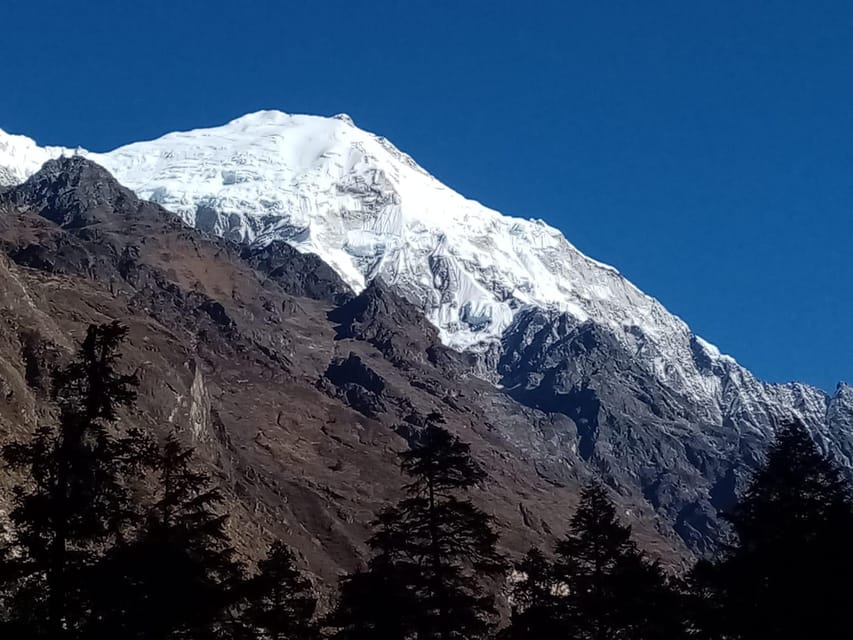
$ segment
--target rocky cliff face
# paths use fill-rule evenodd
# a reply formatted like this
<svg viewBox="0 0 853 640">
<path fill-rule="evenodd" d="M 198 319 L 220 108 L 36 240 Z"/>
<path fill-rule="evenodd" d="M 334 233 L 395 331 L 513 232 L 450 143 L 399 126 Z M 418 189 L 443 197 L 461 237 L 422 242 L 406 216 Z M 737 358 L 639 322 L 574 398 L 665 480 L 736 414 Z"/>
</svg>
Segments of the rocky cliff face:
<svg viewBox="0 0 853 640">
<path fill-rule="evenodd" d="M 717 415 L 689 394 L 680 393 L 649 374 L 641 362 L 610 333 L 593 322 L 579 322 L 569 315 L 527 310 L 518 316 L 514 325 L 505 333 L 498 368 L 502 385 L 510 396 L 528 406 L 569 416 L 575 422 L 579 458 L 621 486 L 637 489 L 690 547 L 700 552 L 713 551 L 725 533 L 718 514 L 732 505 L 736 492 L 761 457 L 777 425 L 794 419 L 805 423 L 826 450 L 848 469 L 853 469 L 850 388 L 842 384 L 831 397 L 804 385 L 764 385 L 730 361 L 716 362 L 700 358 L 704 350 L 698 345 L 698 366 L 729 368 L 710 373 L 728 381 L 720 390 Z"/>
</svg>

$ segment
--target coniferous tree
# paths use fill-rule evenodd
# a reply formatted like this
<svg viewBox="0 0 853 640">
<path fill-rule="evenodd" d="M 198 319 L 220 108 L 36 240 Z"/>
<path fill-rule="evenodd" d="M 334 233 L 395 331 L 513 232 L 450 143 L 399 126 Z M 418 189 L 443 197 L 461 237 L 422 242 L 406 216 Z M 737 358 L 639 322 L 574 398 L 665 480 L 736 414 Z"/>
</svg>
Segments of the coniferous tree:
<svg viewBox="0 0 853 640">
<path fill-rule="evenodd" d="M 402 565 L 393 561 L 388 554 L 380 552 L 369 561 L 366 569 L 346 576 L 340 583 L 337 605 L 326 620 L 325 626 L 335 630 L 333 637 L 340 640 L 402 640 L 416 637 L 416 633 L 419 607 L 416 596 L 411 587 L 418 577 L 418 568 L 410 564 Z"/>
<path fill-rule="evenodd" d="M 619 523 L 612 503 L 602 485 L 593 482 L 583 489 L 579 506 L 571 521 L 570 531 L 557 545 L 557 573 L 569 592 L 564 613 L 564 623 L 568 628 L 571 638 L 581 638 L 593 640 L 617 638 L 623 624 L 612 614 L 620 605 L 622 570 L 628 562 L 633 562 L 638 552 L 631 538 L 630 528 Z"/>
<path fill-rule="evenodd" d="M 248 582 L 246 593 L 248 603 L 242 617 L 245 626 L 254 631 L 256 636 L 272 640 L 315 640 L 319 638 L 319 630 L 314 618 L 317 602 L 311 583 L 298 570 L 293 552 L 283 543 L 277 542 L 271 546 L 268 556 L 259 562 L 257 574 Z"/>
<path fill-rule="evenodd" d="M 127 482 L 139 474 L 150 450 L 150 442 L 136 430 L 119 436 L 113 427 L 119 408 L 131 406 L 135 398 L 136 377 L 117 372 L 120 356 L 118 349 L 128 330 L 118 323 L 90 326 L 73 362 L 54 374 L 52 394 L 60 412 L 58 426 L 41 425 L 29 441 L 5 446 L 2 455 L 8 466 L 23 473 L 26 482 L 14 489 L 11 539 L 2 556 L 11 623 L 29 637 L 72 637 L 81 632 L 96 614 L 92 591 L 99 575 L 97 568 L 102 551 L 127 535 L 137 515 Z"/>
<path fill-rule="evenodd" d="M 730 633 L 731 626 L 720 589 L 722 588 L 720 564 L 707 559 L 699 559 L 686 576 L 683 587 L 684 605 L 686 609 L 687 625 L 690 631 L 690 637 L 699 640 L 727 640 L 735 637 Z"/>
<path fill-rule="evenodd" d="M 850 602 L 853 597 L 853 505 L 850 488 L 835 465 L 820 452 L 803 426 L 795 423 L 780 429 L 763 465 L 754 474 L 746 490 L 727 517 L 732 523 L 736 541 L 721 562 L 700 564 L 694 571 L 694 603 L 699 605 L 696 618 L 697 632 L 712 637 L 744 639 L 825 638 L 849 637 L 853 622 Z"/>
<path fill-rule="evenodd" d="M 395 506 L 384 511 L 375 524 L 376 530 L 369 543 L 376 555 L 364 575 L 351 577 L 344 585 L 337 611 L 333 617 L 340 629 L 339 637 L 349 640 L 365 637 L 365 629 L 381 626 L 376 613 L 382 610 L 382 603 L 355 591 L 366 583 L 375 582 L 397 592 L 397 612 L 384 611 L 394 617 L 391 627 L 403 635 L 388 635 L 389 640 L 416 637 L 422 640 L 484 637 L 491 628 L 495 601 L 483 584 L 483 579 L 503 572 L 504 562 L 496 550 L 497 535 L 491 529 L 489 517 L 468 500 L 458 496 L 483 479 L 484 473 L 471 457 L 470 447 L 439 426 L 440 416 L 433 414 L 414 445 L 401 455 L 401 469 L 412 479 L 405 487 L 408 496 Z"/>
<path fill-rule="evenodd" d="M 680 582 L 666 574 L 658 561 L 649 561 L 643 553 L 640 553 L 628 561 L 623 569 L 623 598 L 619 611 L 619 617 L 624 623 L 625 632 L 623 637 L 635 640 L 656 640 L 664 638 L 668 640 L 676 640 L 689 637 L 683 590 Z"/>
<path fill-rule="evenodd" d="M 683 631 L 676 594 L 658 565 L 648 561 L 632 540 L 630 526 L 622 525 L 617 519 L 615 507 L 601 484 L 591 483 L 583 489 L 579 506 L 571 521 L 570 531 L 557 545 L 556 574 L 566 593 L 562 599 L 561 621 L 566 637 L 579 640 L 641 640 L 657 638 L 678 638 Z"/>
<path fill-rule="evenodd" d="M 554 566 L 538 548 L 533 548 L 525 556 L 516 568 L 521 577 L 512 587 L 512 609 L 509 627 L 500 636 L 506 640 L 551 640 L 565 636 L 560 623 L 561 613 L 561 586 L 556 578 Z"/>
<path fill-rule="evenodd" d="M 190 638 L 194 640 L 236 636 L 243 628 L 236 612 L 238 601 L 244 594 L 242 569 L 234 558 L 235 553 L 225 529 L 227 515 L 221 513 L 222 496 L 207 474 L 196 469 L 191 449 L 183 447 L 175 435 L 170 435 L 162 448 L 157 464 L 159 483 L 157 499 L 150 511 L 143 529 L 135 540 L 119 549 L 107 560 L 111 571 L 124 573 L 125 580 L 109 594 L 102 594 L 103 598 L 110 599 L 112 616 L 104 622 L 99 634 L 103 637 L 143 638 Z"/>
</svg>

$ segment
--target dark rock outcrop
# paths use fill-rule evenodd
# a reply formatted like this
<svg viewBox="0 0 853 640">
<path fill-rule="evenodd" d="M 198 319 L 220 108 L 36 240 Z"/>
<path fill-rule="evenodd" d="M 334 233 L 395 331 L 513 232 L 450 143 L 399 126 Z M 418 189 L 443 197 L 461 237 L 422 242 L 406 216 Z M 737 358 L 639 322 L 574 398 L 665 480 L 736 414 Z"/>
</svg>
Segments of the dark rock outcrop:
<svg viewBox="0 0 853 640">
<path fill-rule="evenodd" d="M 385 381 L 374 371 L 355 353 L 351 353 L 345 358 L 337 358 L 330 363 L 324 374 L 324 378 L 332 383 L 349 406 L 370 418 L 375 418 L 387 410 L 381 398 L 386 386 Z"/>
<path fill-rule="evenodd" d="M 301 253 L 283 241 L 275 241 L 262 246 L 253 245 L 244 247 L 241 251 L 241 257 L 257 270 L 273 280 L 289 294 L 324 301 L 337 306 L 343 304 L 354 296 L 353 292 L 341 279 L 335 271 L 315 255 Z"/>
<path fill-rule="evenodd" d="M 358 295 L 330 313 L 328 318 L 337 325 L 338 339 L 355 339 L 369 342 L 401 368 L 408 368 L 414 363 L 428 362 L 433 365 L 448 368 L 461 359 L 458 355 L 441 345 L 437 330 L 415 306 L 396 293 L 381 278 L 376 278 Z"/>
<path fill-rule="evenodd" d="M 60 158 L 48 161 L 41 170 L 20 186 L 7 189 L 1 200 L 21 209 L 36 210 L 42 217 L 67 229 L 78 229 L 94 224 L 112 221 L 117 211 L 137 211 L 142 205 L 133 192 L 117 183 L 107 171 L 98 165 L 79 156 Z"/>
</svg>

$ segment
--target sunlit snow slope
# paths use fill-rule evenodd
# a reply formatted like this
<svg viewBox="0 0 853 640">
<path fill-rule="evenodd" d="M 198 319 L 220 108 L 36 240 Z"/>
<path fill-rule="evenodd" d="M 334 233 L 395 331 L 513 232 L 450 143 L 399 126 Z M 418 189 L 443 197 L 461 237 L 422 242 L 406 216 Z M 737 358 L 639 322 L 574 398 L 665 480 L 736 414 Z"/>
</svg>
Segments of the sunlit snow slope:
<svg viewBox="0 0 853 640">
<path fill-rule="evenodd" d="M 580 321 L 591 320 L 609 328 L 652 374 L 672 388 L 695 399 L 715 421 L 731 409 L 727 385 L 735 378 L 748 395 L 736 394 L 736 402 L 784 403 L 818 415 L 826 410 L 827 396 L 804 385 L 764 385 L 713 347 L 695 337 L 685 324 L 623 278 L 615 269 L 592 260 L 575 249 L 558 230 L 541 221 L 508 217 L 466 198 L 443 185 L 385 139 L 358 129 L 346 115 L 329 118 L 264 111 L 244 116 L 219 127 L 167 134 L 157 140 L 134 143 L 104 154 L 38 147 L 30 139 L 0 132 L 0 182 L 14 183 L 33 173 L 45 159 L 64 153 L 82 153 L 109 169 L 121 183 L 179 215 L 190 225 L 239 241 L 263 243 L 282 238 L 300 250 L 318 254 L 357 291 L 379 275 L 423 308 L 448 345 L 459 349 L 476 348 L 495 342 L 512 323 L 518 311 L 526 305 L 566 312 Z"/>
<path fill-rule="evenodd" d="M 282 238 L 303 251 L 316 253 L 333 266 L 356 291 L 379 274 L 426 308 L 450 345 L 463 348 L 503 332 L 520 305 L 555 306 L 583 319 L 589 317 L 621 327 L 640 326 L 653 333 L 669 316 L 654 302 L 622 279 L 615 270 L 590 260 L 573 248 L 559 231 L 541 222 L 506 217 L 445 187 L 386 140 L 356 128 L 346 116 L 326 118 L 265 111 L 244 116 L 221 127 L 168 134 L 157 140 L 131 144 L 105 154 L 79 152 L 104 165 L 122 182 L 143 197 L 158 202 L 194 226 L 237 240 L 262 242 Z M 35 171 L 44 160 L 63 151 L 57 148 L 38 149 L 29 139 L 15 136 L 16 148 L 27 153 L 9 164 L 19 180 Z"/>
</svg>

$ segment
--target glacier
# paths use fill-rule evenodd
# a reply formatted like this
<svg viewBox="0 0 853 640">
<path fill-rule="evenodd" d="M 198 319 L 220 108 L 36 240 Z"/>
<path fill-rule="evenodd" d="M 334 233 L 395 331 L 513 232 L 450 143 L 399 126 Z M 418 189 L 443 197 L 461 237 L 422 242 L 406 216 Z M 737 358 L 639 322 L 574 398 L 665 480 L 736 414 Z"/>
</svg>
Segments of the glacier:
<svg viewBox="0 0 853 640">
<path fill-rule="evenodd" d="M 221 126 L 167 134 L 154 140 L 132 143 L 104 153 L 58 147 L 41 147 L 29 138 L 0 131 L 0 185 L 22 182 L 48 159 L 62 155 L 82 155 L 100 164 L 141 197 L 158 203 L 195 228 L 243 243 L 265 244 L 281 239 L 302 252 L 315 253 L 339 273 L 357 293 L 378 276 L 416 304 L 439 329 L 442 342 L 456 350 L 483 353 L 493 350 L 524 309 L 536 308 L 605 327 L 653 377 L 701 408 L 704 419 L 717 424 L 737 415 L 763 433 L 780 420 L 797 418 L 811 425 L 818 435 L 824 430 L 837 398 L 849 398 L 848 387 L 840 385 L 834 396 L 800 383 L 770 384 L 757 380 L 748 370 L 691 331 L 688 325 L 622 276 L 618 270 L 584 255 L 557 229 L 541 221 L 508 216 L 465 197 L 441 183 L 385 138 L 359 129 L 347 115 L 326 117 L 262 111 L 241 117 Z"/>
</svg>

